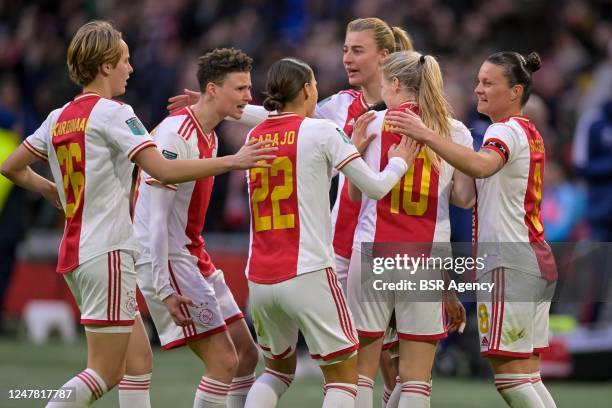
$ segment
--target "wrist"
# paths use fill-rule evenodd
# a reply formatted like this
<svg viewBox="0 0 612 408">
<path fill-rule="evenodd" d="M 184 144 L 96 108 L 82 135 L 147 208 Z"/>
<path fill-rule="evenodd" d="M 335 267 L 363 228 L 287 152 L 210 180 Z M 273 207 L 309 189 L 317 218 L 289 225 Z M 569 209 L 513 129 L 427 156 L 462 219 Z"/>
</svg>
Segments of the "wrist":
<svg viewBox="0 0 612 408">
<path fill-rule="evenodd" d="M 222 157 L 223 163 L 227 171 L 236 170 L 240 169 L 238 162 L 236 153 L 231 155 L 227 155 Z"/>
</svg>

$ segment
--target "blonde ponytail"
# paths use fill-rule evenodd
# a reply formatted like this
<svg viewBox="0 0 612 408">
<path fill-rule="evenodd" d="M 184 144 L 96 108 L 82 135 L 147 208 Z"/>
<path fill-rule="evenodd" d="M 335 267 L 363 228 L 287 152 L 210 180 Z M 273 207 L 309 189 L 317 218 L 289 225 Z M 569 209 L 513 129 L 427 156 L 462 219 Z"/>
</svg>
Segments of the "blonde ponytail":
<svg viewBox="0 0 612 408">
<path fill-rule="evenodd" d="M 382 68 L 383 74 L 387 79 L 397 78 L 403 88 L 414 95 L 418 104 L 421 118 L 425 125 L 443 137 L 450 138 L 450 128 L 449 119 L 452 115 L 452 109 L 443 95 L 443 80 L 439 65 L 433 56 L 424 56 L 417 52 L 411 51 L 401 51 L 389 55 L 383 62 Z M 428 158 L 434 167 L 439 169 L 441 160 L 437 153 L 426 146 L 425 151 Z"/>
</svg>

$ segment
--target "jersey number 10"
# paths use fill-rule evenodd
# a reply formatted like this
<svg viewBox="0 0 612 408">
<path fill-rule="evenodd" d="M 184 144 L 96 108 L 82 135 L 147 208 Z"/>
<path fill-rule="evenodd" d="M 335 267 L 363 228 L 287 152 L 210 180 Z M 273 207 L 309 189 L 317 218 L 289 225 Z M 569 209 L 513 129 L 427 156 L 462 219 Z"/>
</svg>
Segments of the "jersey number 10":
<svg viewBox="0 0 612 408">
<path fill-rule="evenodd" d="M 426 212 L 428 205 L 430 180 L 431 174 L 431 163 L 424 157 L 418 157 L 408 171 L 393 188 L 391 192 L 390 212 L 394 214 L 398 214 L 400 209 L 400 201 L 401 207 L 407 215 L 417 216 L 421 216 Z M 418 192 L 418 200 L 413 202 L 413 191 Z M 400 194 L 403 186 L 403 194 Z M 419 183 L 417 187 L 416 183 Z"/>
<path fill-rule="evenodd" d="M 292 163 L 289 157 L 278 157 L 273 160 L 271 168 L 254 168 L 250 169 L 250 178 L 253 180 L 260 176 L 260 186 L 253 189 L 251 196 L 252 213 L 254 222 L 255 231 L 259 232 L 273 229 L 277 230 L 295 228 L 295 215 L 291 213 L 289 214 L 281 214 L 280 201 L 288 199 L 293 192 L 293 168 Z M 270 190 L 270 176 L 274 177 L 283 172 L 283 183 L 275 186 Z M 270 207 L 266 204 L 269 198 L 272 210 L 271 215 L 260 215 L 260 211 L 262 207 Z"/>
</svg>

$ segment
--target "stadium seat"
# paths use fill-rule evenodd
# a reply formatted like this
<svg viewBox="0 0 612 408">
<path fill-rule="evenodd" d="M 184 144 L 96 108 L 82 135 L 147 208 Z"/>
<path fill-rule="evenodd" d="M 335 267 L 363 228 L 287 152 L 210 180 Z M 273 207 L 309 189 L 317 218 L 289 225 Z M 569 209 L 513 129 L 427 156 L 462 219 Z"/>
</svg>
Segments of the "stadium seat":
<svg viewBox="0 0 612 408">
<path fill-rule="evenodd" d="M 72 311 L 69 304 L 63 301 L 55 300 L 34 300 L 28 302 L 24 309 L 24 319 L 30 340 L 36 344 L 42 344 L 46 343 L 52 330 L 56 329 L 60 334 L 63 341 L 67 343 L 75 342 L 76 337 L 76 330 Z"/>
</svg>

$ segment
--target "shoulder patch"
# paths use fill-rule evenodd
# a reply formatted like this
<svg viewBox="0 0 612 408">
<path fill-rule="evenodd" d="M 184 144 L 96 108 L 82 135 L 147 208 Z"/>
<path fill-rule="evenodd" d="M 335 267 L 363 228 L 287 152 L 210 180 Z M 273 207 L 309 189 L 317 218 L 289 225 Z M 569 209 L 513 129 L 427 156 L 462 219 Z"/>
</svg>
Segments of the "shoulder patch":
<svg viewBox="0 0 612 408">
<path fill-rule="evenodd" d="M 133 117 L 125 121 L 125 122 L 128 126 L 131 132 L 135 135 L 140 136 L 145 135 L 146 131 L 145 127 L 144 126 L 137 117 Z"/>
<path fill-rule="evenodd" d="M 336 130 L 340 135 L 345 143 L 349 144 L 353 144 L 351 140 L 345 133 L 345 132 L 338 127 L 335 127 Z"/>
<path fill-rule="evenodd" d="M 164 149 L 162 152 L 163 157 L 164 157 L 169 160 L 173 160 L 177 159 L 178 155 L 178 154 Z"/>
</svg>

